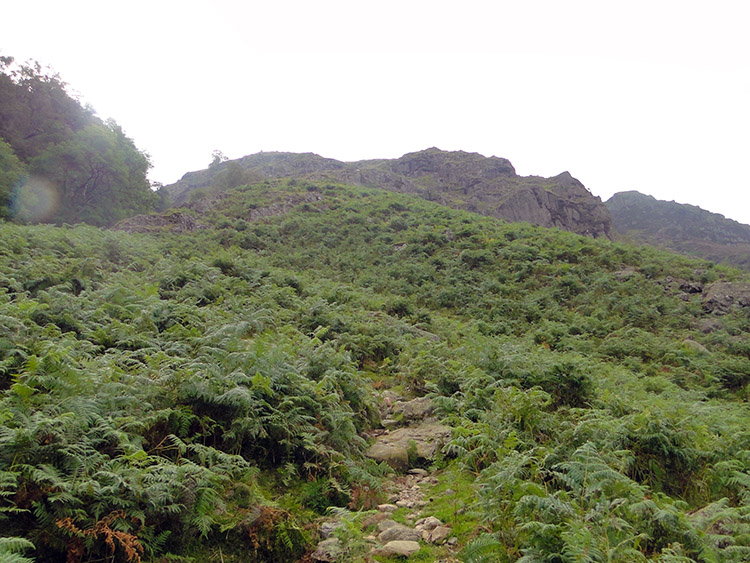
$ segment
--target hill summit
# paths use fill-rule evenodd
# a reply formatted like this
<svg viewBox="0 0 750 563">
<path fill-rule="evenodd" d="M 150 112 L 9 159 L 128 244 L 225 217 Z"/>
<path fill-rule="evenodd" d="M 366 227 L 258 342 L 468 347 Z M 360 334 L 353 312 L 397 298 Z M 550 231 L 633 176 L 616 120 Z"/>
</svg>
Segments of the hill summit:
<svg viewBox="0 0 750 563">
<path fill-rule="evenodd" d="M 216 162 L 207 169 L 188 173 L 167 189 L 176 204 L 184 203 L 195 190 L 227 190 L 245 183 L 280 178 L 295 178 L 324 181 L 331 181 L 416 195 L 445 205 L 515 222 L 523 221 L 546 227 L 554 227 L 588 236 L 610 238 L 611 218 L 603 203 L 566 171 L 550 179 L 537 176 L 519 176 L 508 159 L 458 151 L 447 151 L 432 148 L 421 151 L 409 153 L 397 159 L 366 160 L 347 163 L 310 153 L 263 152 L 228 161 Z"/>
</svg>

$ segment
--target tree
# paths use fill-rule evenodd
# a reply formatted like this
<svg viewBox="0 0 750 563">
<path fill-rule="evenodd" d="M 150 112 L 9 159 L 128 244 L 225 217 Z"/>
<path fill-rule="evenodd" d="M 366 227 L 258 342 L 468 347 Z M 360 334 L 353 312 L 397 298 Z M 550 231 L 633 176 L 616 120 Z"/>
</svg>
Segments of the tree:
<svg viewBox="0 0 750 563">
<path fill-rule="evenodd" d="M 25 168 L 22 162 L 18 159 L 10 145 L 6 142 L 0 139 L 0 219 L 7 219 L 11 217 L 12 211 L 12 202 L 13 194 L 20 184 L 25 173 Z"/>
<path fill-rule="evenodd" d="M 26 162 L 53 144 L 64 141 L 74 132 L 86 126 L 100 121 L 91 109 L 83 106 L 67 92 L 67 84 L 60 79 L 59 75 L 35 62 L 23 65 L 14 65 L 12 57 L 4 57 L 0 62 L 0 121 L 0 136 L 10 144 L 21 161 Z"/>
<path fill-rule="evenodd" d="M 222 151 L 217 149 L 212 152 L 212 160 L 208 168 L 216 168 L 220 164 L 228 160 L 228 157 L 225 156 Z"/>
<path fill-rule="evenodd" d="M 111 224 L 126 217 L 152 209 L 158 204 L 158 196 L 151 191 L 145 175 L 150 165 L 147 156 L 140 152 L 117 124 L 111 120 L 104 124 L 90 125 L 75 133 L 65 141 L 52 145 L 30 162 L 30 171 L 52 183 L 57 190 L 60 203 L 59 208 L 52 218 L 56 222 L 85 222 L 97 225 Z"/>
<path fill-rule="evenodd" d="M 18 218 L 29 221 L 72 222 L 85 222 L 97 225 L 107 225 L 129 216 L 155 209 L 160 199 L 151 190 L 146 176 L 150 163 L 147 155 L 139 150 L 114 121 L 104 122 L 67 92 L 67 85 L 54 73 L 35 63 L 17 66 L 11 57 L 0 57 L 0 137 L 10 147 L 0 147 L 0 163 L 3 176 L 0 180 L 0 217 L 8 215 L 9 186 L 11 182 L 18 183 L 18 163 L 26 165 L 32 181 L 19 189 L 18 196 L 23 208 Z M 23 211 L 31 209 L 45 198 L 47 205 L 43 209 L 24 215 Z"/>
</svg>

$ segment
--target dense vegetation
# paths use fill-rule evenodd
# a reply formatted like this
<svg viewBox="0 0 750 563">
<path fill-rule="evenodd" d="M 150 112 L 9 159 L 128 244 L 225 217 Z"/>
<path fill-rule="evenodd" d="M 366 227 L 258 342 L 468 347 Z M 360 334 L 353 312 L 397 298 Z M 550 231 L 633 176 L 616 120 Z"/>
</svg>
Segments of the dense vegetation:
<svg viewBox="0 0 750 563">
<path fill-rule="evenodd" d="M 454 436 L 434 468 L 441 482 L 435 490 L 453 489 L 453 507 L 444 509 L 466 561 L 744 561 L 750 557 L 750 413 L 750 313 L 738 307 L 719 317 L 704 310 L 700 293 L 683 293 L 682 285 L 741 279 L 737 271 L 658 251 L 473 215 L 403 195 L 336 185 L 292 181 L 260 184 L 202 198 L 166 216 L 190 215 L 194 231 L 177 233 L 165 226 L 143 234 L 74 227 L 0 225 L 0 536 L 0 561 L 191 560 L 294 561 L 315 543 L 314 520 L 332 506 L 365 511 L 381 500 L 378 484 L 388 470 L 365 459 L 366 431 L 379 424 L 376 389 L 395 388 L 405 394 L 432 396 Z"/>
<path fill-rule="evenodd" d="M 712 213 L 692 205 L 662 201 L 635 191 L 616 193 L 605 203 L 612 217 L 612 224 L 615 230 L 629 239 L 696 256 L 719 263 L 729 264 L 746 270 L 750 269 L 750 226 L 742 224 L 716 213 Z"/>
<path fill-rule="evenodd" d="M 44 69 L 38 64 L 16 65 L 11 57 L 0 57 L 0 218 L 15 218 L 21 221 L 67 223 L 85 222 L 97 225 L 108 225 L 126 217 L 154 209 L 160 200 L 151 190 L 146 174 L 150 164 L 147 156 L 139 150 L 113 120 L 103 121 L 96 116 L 91 108 L 83 107 L 68 91 L 58 75 Z"/>
</svg>

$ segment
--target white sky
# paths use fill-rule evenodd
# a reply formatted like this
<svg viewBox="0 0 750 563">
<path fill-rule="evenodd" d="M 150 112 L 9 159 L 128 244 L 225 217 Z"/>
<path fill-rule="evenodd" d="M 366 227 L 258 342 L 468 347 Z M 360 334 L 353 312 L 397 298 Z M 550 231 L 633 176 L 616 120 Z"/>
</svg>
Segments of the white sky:
<svg viewBox="0 0 750 563">
<path fill-rule="evenodd" d="M 153 160 L 152 179 L 171 184 L 188 171 L 207 167 L 215 148 L 234 158 L 264 150 L 311 152 L 345 161 L 393 157 L 434 146 L 508 158 L 520 174 L 550 176 L 568 170 L 604 201 L 617 191 L 635 189 L 658 198 L 693 204 L 750 224 L 750 1 L 697 1 L 457 0 L 265 0 L 152 0 L 106 1 L 14 0 L 1 9 L 0 53 L 21 61 L 32 58 L 53 67 L 104 118 L 113 117 Z"/>
</svg>

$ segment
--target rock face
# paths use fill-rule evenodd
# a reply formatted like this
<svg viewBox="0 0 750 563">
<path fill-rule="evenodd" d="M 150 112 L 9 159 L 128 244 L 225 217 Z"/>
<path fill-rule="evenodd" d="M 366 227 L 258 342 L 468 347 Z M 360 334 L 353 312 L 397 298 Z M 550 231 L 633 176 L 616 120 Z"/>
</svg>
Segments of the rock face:
<svg viewBox="0 0 750 563">
<path fill-rule="evenodd" d="M 184 203 L 192 190 L 214 186 L 232 186 L 226 178 L 237 178 L 231 182 L 247 183 L 276 178 L 288 178 L 343 182 L 351 184 L 413 194 L 442 204 L 512 221 L 523 221 L 547 227 L 555 227 L 594 237 L 610 237 L 610 214 L 603 203 L 567 172 L 552 178 L 518 176 L 509 160 L 460 151 L 450 152 L 432 148 L 389 160 L 370 160 L 346 163 L 308 153 L 259 153 L 219 164 L 205 170 L 185 174 L 182 179 L 166 188 L 176 205 Z"/>
<path fill-rule="evenodd" d="M 385 462 L 398 471 L 406 471 L 412 463 L 423 463 L 434 459 L 436 453 L 441 446 L 449 440 L 451 433 L 451 428 L 429 420 L 417 425 L 398 429 L 379 437 L 365 455 L 379 462 Z"/>
<path fill-rule="evenodd" d="M 612 218 L 612 226 L 615 233 L 637 241 L 696 256 L 716 262 L 726 263 L 750 271 L 750 225 L 745 225 L 695 206 L 659 200 L 636 191 L 618 192 L 605 203 Z"/>
</svg>

